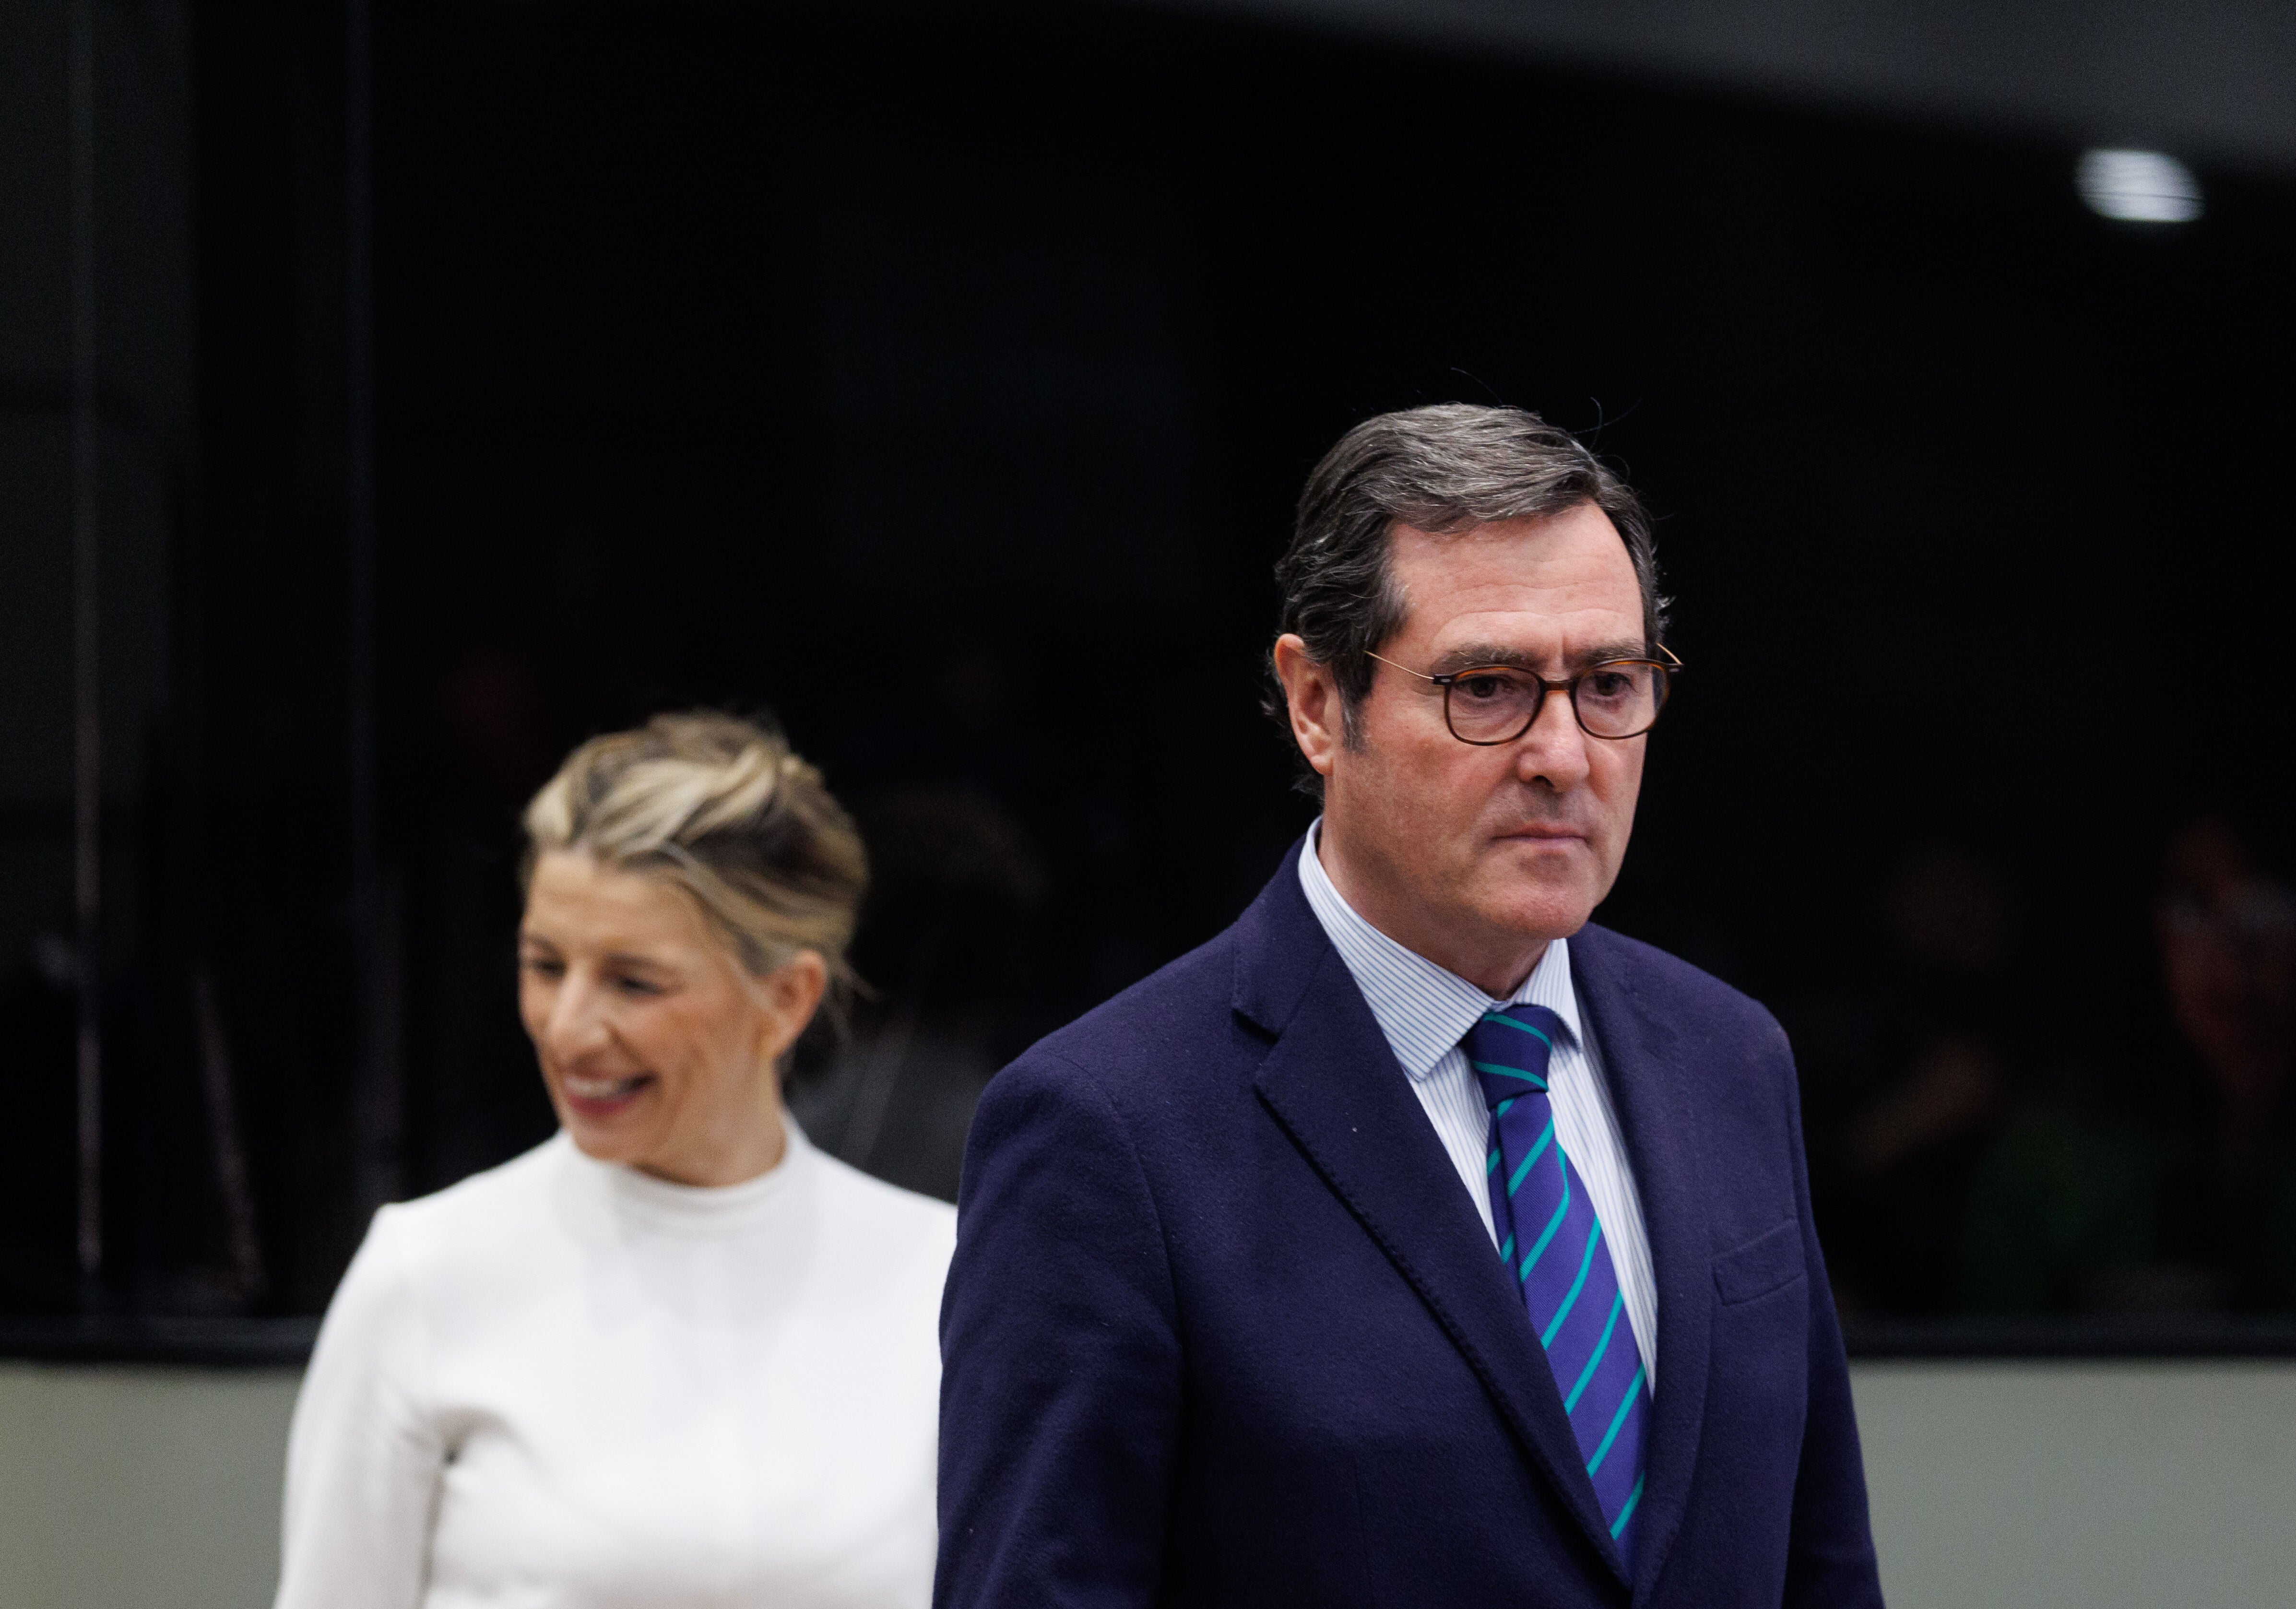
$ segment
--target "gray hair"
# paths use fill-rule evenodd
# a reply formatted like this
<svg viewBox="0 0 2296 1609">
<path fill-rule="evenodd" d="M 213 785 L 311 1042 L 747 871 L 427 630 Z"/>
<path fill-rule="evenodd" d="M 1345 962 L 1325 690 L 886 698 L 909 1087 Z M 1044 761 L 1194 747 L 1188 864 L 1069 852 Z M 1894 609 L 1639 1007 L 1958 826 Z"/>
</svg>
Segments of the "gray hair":
<svg viewBox="0 0 2296 1609">
<path fill-rule="evenodd" d="M 768 722 L 701 711 L 657 716 L 642 727 L 594 738 L 578 747 L 530 802 L 523 820 L 529 845 L 520 874 L 524 888 L 541 853 L 568 850 L 589 854 L 606 866 L 660 879 L 688 895 L 750 973 L 761 977 L 806 950 L 819 955 L 828 972 L 827 1015 L 840 1030 L 857 981 L 846 956 L 867 880 L 867 858 L 858 833 L 815 768 L 792 751 L 784 735 Z"/>
<path fill-rule="evenodd" d="M 1341 696 L 1344 741 L 1357 741 L 1357 710 L 1374 681 L 1371 653 L 1402 627 L 1407 604 L 1394 584 L 1390 560 L 1392 531 L 1399 524 L 1438 534 L 1458 534 L 1487 521 L 1551 516 L 1589 504 L 1608 516 L 1625 544 L 1639 585 L 1647 645 L 1663 642 L 1669 602 L 1661 594 L 1650 519 L 1634 491 L 1577 439 L 1525 409 L 1448 403 L 1377 415 L 1350 429 L 1312 471 L 1300 500 L 1292 543 L 1275 570 L 1282 595 L 1278 632 L 1300 635 L 1310 658 L 1331 671 Z M 1269 714 L 1289 725 L 1280 683 L 1267 702 Z M 1301 785 L 1318 792 L 1312 772 Z"/>
</svg>

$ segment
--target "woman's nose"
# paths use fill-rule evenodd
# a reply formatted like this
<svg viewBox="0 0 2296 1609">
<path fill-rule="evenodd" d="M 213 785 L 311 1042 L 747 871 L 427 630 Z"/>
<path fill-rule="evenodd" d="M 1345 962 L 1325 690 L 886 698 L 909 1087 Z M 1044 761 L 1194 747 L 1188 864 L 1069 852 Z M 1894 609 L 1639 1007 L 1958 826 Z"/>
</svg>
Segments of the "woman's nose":
<svg viewBox="0 0 2296 1609">
<path fill-rule="evenodd" d="M 578 1055 L 603 1045 L 608 1038 L 602 992 L 578 973 L 570 972 L 560 984 L 545 1021 L 545 1032 L 550 1050 L 562 1057 Z"/>
</svg>

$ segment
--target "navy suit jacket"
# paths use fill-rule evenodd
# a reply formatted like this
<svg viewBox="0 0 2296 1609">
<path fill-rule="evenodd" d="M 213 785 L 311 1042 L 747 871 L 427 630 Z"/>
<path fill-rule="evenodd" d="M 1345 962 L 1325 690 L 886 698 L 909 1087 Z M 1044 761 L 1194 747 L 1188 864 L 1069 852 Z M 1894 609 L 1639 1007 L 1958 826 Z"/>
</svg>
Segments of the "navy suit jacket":
<svg viewBox="0 0 2296 1609">
<path fill-rule="evenodd" d="M 1881 1603 L 1845 1359 L 1810 1213 L 1792 1059 L 1776 1022 L 1753 1001 L 1662 952 L 1592 925 L 1571 940 L 1572 971 L 1641 1190 L 1658 1285 L 1657 1380 L 1636 1556 L 1629 1581 L 1598 1510 L 1547 1362 L 1476 1211 L 1363 997 L 1308 905 L 1292 859 L 1227 932 L 1031 1048 L 988 1087 L 964 1162 L 957 1247 L 944 1300 L 938 1604 L 943 1609 L 1177 1605 L 1865 1605 Z"/>
</svg>

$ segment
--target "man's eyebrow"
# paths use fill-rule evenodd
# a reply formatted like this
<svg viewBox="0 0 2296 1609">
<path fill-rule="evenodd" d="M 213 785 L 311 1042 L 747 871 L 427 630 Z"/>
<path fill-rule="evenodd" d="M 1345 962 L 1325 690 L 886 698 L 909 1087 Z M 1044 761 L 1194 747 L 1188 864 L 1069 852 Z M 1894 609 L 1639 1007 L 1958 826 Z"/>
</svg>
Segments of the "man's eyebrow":
<svg viewBox="0 0 2296 1609">
<path fill-rule="evenodd" d="M 1488 643 L 1470 643 L 1445 652 L 1430 668 L 1427 674 L 1440 677 L 1468 669 L 1489 667 L 1507 667 L 1539 673 L 1544 660 L 1518 647 Z M 1594 645 L 1572 654 L 1567 663 L 1573 671 L 1608 661 L 1651 658 L 1646 644 L 1639 640 L 1625 640 Z"/>
</svg>

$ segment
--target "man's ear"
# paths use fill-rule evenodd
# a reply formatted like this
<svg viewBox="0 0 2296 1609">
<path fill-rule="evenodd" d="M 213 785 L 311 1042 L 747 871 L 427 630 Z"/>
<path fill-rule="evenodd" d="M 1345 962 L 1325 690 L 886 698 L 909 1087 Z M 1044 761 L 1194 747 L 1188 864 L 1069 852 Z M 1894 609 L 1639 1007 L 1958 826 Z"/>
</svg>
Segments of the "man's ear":
<svg viewBox="0 0 2296 1609">
<path fill-rule="evenodd" d="M 1341 697 L 1329 669 L 1311 658 L 1300 636 L 1288 632 L 1277 639 L 1272 651 L 1275 672 L 1284 689 L 1291 727 L 1304 758 L 1318 776 L 1330 777 L 1337 751 L 1342 746 L 1344 735 Z"/>
</svg>

